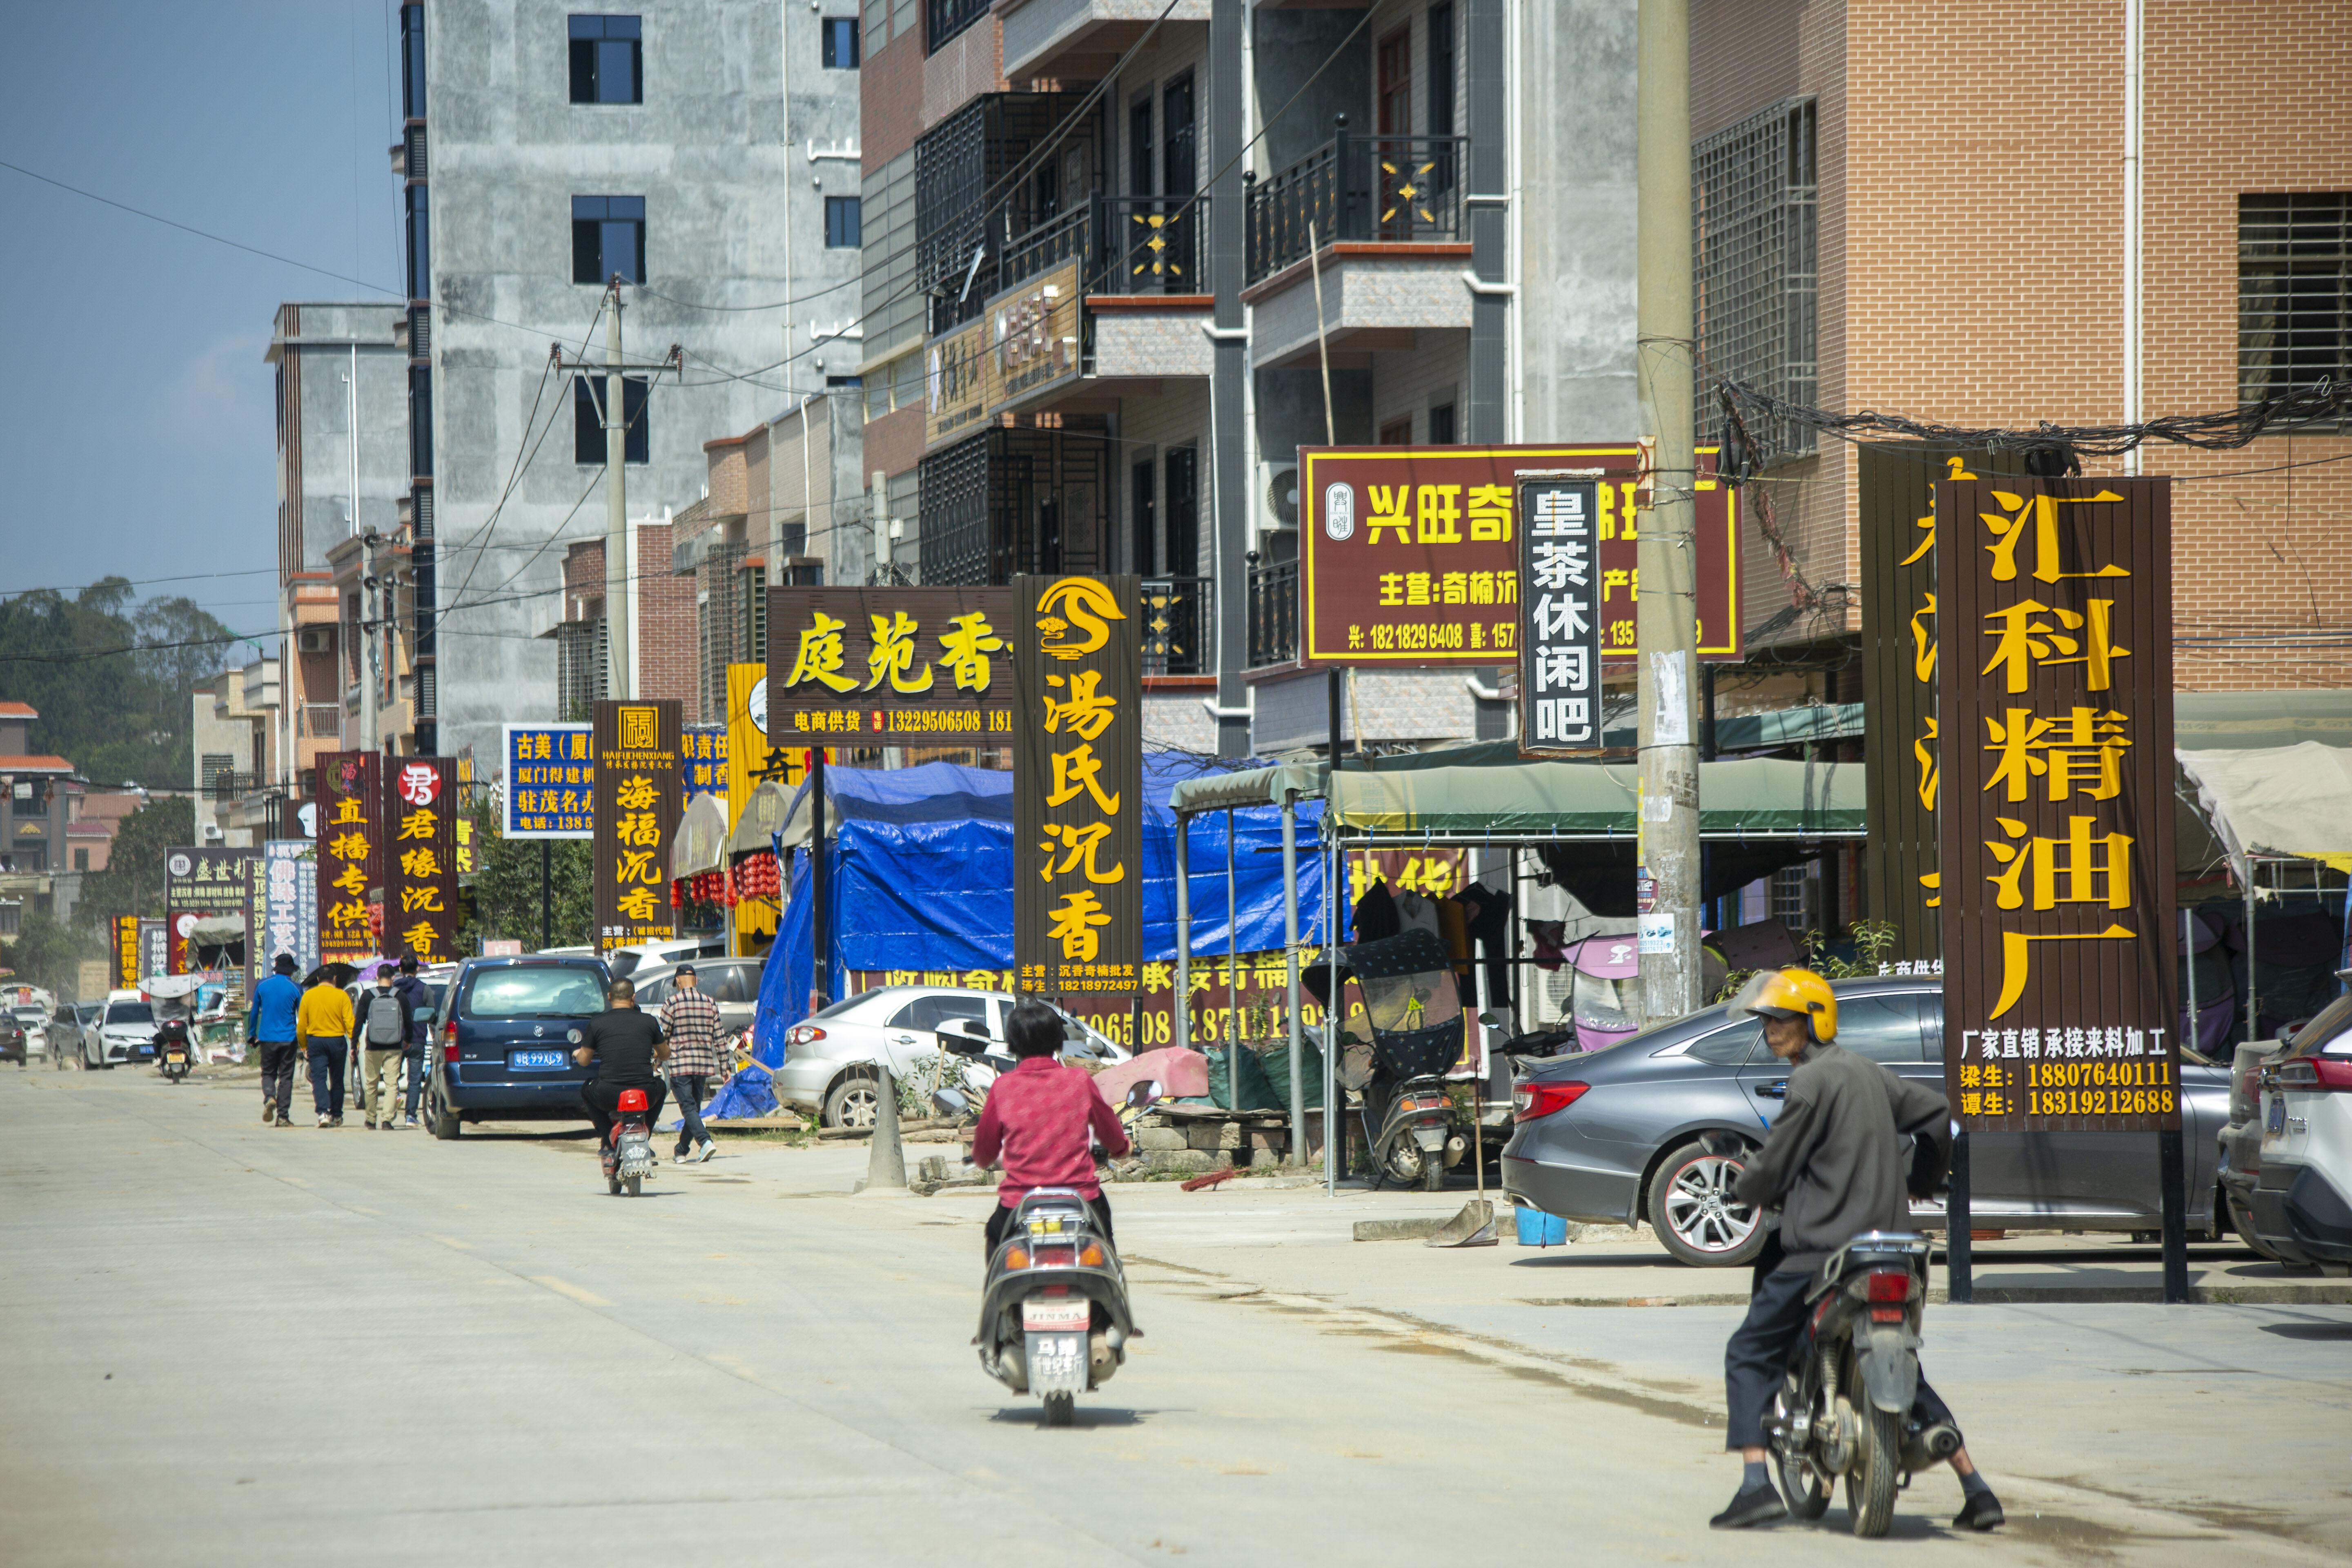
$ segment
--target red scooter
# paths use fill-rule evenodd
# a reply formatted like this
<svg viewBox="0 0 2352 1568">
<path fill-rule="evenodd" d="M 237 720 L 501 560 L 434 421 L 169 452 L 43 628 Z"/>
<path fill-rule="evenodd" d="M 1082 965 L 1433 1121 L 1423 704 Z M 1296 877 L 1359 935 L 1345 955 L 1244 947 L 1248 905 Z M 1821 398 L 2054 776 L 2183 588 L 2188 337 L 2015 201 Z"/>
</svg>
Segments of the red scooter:
<svg viewBox="0 0 2352 1568">
<path fill-rule="evenodd" d="M 625 1188 L 629 1196 L 639 1195 L 643 1180 L 654 1170 L 656 1163 L 648 1118 L 649 1102 L 645 1089 L 625 1089 L 618 1097 L 615 1120 L 601 1155 L 610 1194 L 617 1195 Z"/>
</svg>

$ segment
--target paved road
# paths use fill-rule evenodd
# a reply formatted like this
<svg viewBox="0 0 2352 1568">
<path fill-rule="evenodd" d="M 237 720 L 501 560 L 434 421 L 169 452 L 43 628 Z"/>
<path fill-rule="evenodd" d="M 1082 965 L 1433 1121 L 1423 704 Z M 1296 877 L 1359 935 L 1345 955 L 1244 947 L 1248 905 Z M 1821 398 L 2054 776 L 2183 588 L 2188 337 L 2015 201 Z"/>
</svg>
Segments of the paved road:
<svg viewBox="0 0 2352 1568">
<path fill-rule="evenodd" d="M 1160 1186 L 1118 1200 L 1148 1334 L 1126 1371 L 1057 1433 L 978 1372 L 969 1345 L 978 1268 L 979 1201 L 845 1198 L 856 1156 L 759 1148 L 660 1176 L 642 1200 L 607 1198 L 582 1139 L 264 1129 L 251 1079 L 172 1086 L 128 1072 L 0 1075 L 1 1290 L 13 1398 L 0 1443 L 0 1562 L 10 1563 L 577 1563 L 592 1552 L 700 1563 L 1407 1562 L 1567 1550 L 1589 1561 L 1779 1563 L 1900 1552 L 1950 1561 L 2334 1563 L 2342 1515 L 2344 1309 L 2231 1310 L 2190 1326 L 2133 1331 L 2168 1355 L 2179 1332 L 2210 1336 L 2216 1363 L 2306 1382 L 2273 1403 L 2275 1419 L 2316 1421 L 2306 1458 L 2252 1496 L 2200 1494 L 2181 1479 L 2245 1436 L 2263 1401 L 2231 1403 L 2210 1428 L 2137 1431 L 2137 1454 L 2179 1494 L 2162 1512 L 2105 1493 L 2135 1489 L 2034 1458 L 2035 1474 L 2004 1480 L 2015 1525 L 1994 1541 L 1949 1537 L 1950 1480 L 1926 1476 L 1903 1500 L 1894 1547 L 1803 1527 L 1727 1540 L 1702 1528 L 1734 1482 L 1703 1396 L 1721 1311 L 1568 1313 L 1474 1300 L 1442 1253 L 1328 1246 L 1324 1278 L 1276 1276 L 1317 1249 L 1273 1237 L 1345 1234 L 1298 1194 L 1183 1195 Z M 2033 1341 L 1970 1347 L 1955 1336 L 1942 1362 L 1979 1397 L 2036 1398 Z M 2040 1325 L 2050 1363 L 2116 1358 L 2087 1306 Z M 2047 1420 L 2083 1425 L 2084 1397 L 2072 1391 Z M 1371 1291 L 1381 1273 L 1439 1286 Z M 2106 1408 L 2140 1417 L 2128 1386 Z"/>
</svg>

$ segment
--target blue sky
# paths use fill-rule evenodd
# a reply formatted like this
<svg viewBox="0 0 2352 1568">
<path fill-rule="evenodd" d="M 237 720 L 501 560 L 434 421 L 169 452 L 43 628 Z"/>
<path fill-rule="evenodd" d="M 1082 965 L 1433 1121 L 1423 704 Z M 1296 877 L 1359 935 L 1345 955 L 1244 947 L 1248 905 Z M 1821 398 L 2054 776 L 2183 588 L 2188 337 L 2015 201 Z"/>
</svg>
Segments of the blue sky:
<svg viewBox="0 0 2352 1568">
<path fill-rule="evenodd" d="M 109 574 L 150 580 L 142 594 L 186 593 L 241 633 L 274 626 L 275 500 L 272 373 L 262 358 L 279 300 L 387 297 L 176 231 L 0 169 L 0 400 L 1 592 L 84 584 Z M 396 188 L 387 163 L 397 117 L 393 0 L 236 0 L 206 7 L 135 0 L 0 4 L 0 160 L 255 247 L 391 289 L 397 285 Z"/>
</svg>

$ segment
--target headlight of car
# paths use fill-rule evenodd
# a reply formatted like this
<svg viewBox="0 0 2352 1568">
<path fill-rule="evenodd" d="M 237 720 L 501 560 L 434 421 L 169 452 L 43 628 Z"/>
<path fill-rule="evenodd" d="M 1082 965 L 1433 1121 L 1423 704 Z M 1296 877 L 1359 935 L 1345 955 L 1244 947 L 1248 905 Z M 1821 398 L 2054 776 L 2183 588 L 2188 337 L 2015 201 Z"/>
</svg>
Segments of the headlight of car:
<svg viewBox="0 0 2352 1568">
<path fill-rule="evenodd" d="M 566 1036 L 567 1041 L 574 1046 L 580 1045 L 584 1039 L 583 1032 L 580 1028 L 575 1027 L 568 1030 Z"/>
</svg>

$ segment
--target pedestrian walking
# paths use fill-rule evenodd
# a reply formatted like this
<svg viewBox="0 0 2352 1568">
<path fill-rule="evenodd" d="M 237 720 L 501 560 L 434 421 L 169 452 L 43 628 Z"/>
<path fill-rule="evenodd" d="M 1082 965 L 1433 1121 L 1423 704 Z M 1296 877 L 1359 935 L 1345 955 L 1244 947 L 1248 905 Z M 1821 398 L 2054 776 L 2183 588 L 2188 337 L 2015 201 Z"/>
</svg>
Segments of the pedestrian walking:
<svg viewBox="0 0 2352 1568">
<path fill-rule="evenodd" d="M 662 1009 L 662 1021 L 670 1044 L 669 1074 L 681 1122 L 673 1162 L 707 1161 L 715 1154 L 715 1145 L 701 1120 L 700 1111 L 713 1079 L 722 1073 L 719 1054 L 720 1015 L 716 1002 L 700 991 L 692 964 L 679 964 L 675 971 L 670 995 Z"/>
<path fill-rule="evenodd" d="M 400 1104 L 400 1068 L 407 1060 L 414 1015 L 413 996 L 393 985 L 393 970 L 376 970 L 376 989 L 366 994 L 352 1047 L 358 1051 L 360 1091 L 367 1101 L 367 1131 L 376 1131 L 376 1123 L 383 1123 L 385 1133 L 393 1130 L 393 1108 Z"/>
<path fill-rule="evenodd" d="M 355 1022 L 351 1000 L 322 969 L 301 997 L 297 1022 L 298 1033 L 306 1048 L 318 1127 L 341 1126 L 345 1088 L 346 1043 L 354 1031 Z"/>
<path fill-rule="evenodd" d="M 417 977 L 419 964 L 413 954 L 401 960 L 401 977 L 394 987 L 408 998 L 411 1026 L 404 1059 L 406 1074 L 404 1125 L 412 1129 L 419 1126 L 418 1110 L 425 1069 L 425 1054 L 431 1044 L 435 1010 L 431 993 Z M 392 1126 L 388 1100 L 383 1120 L 387 1131 Z"/>
<path fill-rule="evenodd" d="M 288 1111 L 291 1100 L 296 1059 L 300 1053 L 297 1019 L 303 992 L 294 977 L 299 966 L 291 953 L 279 953 L 275 962 L 273 973 L 256 985 L 247 1021 L 247 1042 L 257 1048 L 260 1061 L 265 1125 L 291 1126 Z"/>
</svg>

